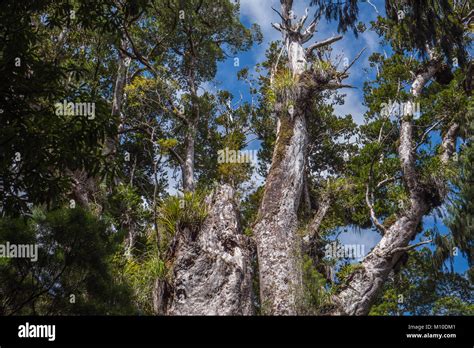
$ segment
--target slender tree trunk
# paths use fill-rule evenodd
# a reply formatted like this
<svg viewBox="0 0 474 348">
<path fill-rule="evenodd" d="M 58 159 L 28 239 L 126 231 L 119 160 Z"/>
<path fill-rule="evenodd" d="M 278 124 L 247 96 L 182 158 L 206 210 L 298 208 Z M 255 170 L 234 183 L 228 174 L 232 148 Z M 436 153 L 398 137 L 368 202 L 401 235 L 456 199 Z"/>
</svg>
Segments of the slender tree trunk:
<svg viewBox="0 0 474 348">
<path fill-rule="evenodd" d="M 428 210 L 428 206 L 421 197 L 417 198 L 412 198 L 411 206 L 408 212 L 403 216 L 393 225 L 388 230 L 377 245 L 366 257 L 361 264 L 361 268 L 355 271 L 343 290 L 338 296 L 336 302 L 338 308 L 333 314 L 356 315 L 367 315 L 379 292 L 389 275 L 395 265 L 416 233 L 416 228 Z"/>
<path fill-rule="evenodd" d="M 119 57 L 117 70 L 117 74 L 114 87 L 114 91 L 112 101 L 112 109 L 111 114 L 112 118 L 118 118 L 120 121 L 118 131 L 120 131 L 123 127 L 124 117 L 122 113 L 125 92 L 124 92 L 127 81 L 129 69 L 131 62 L 131 58 L 126 55 L 122 50 L 118 50 Z M 104 151 L 105 156 L 114 156 L 116 152 L 116 148 L 119 140 L 117 131 L 117 136 L 107 138 Z M 128 42 L 126 38 L 122 38 L 120 45 L 123 50 L 127 50 Z"/>
<path fill-rule="evenodd" d="M 335 299 L 336 309 L 332 314 L 357 315 L 367 315 L 372 305 L 376 299 L 384 283 L 404 252 L 412 248 L 409 244 L 417 234 L 417 227 L 421 223 L 423 216 L 429 212 L 432 208 L 419 181 L 415 165 L 416 159 L 416 148 L 413 142 L 413 125 L 410 117 L 403 117 L 401 121 L 400 136 L 400 144 L 398 150 L 402 171 L 404 175 L 404 180 L 410 195 L 410 206 L 406 207 L 398 220 L 386 231 L 381 240 L 376 246 L 363 260 L 360 268 L 355 271 Z M 434 75 L 440 65 L 438 59 L 432 58 L 424 71 L 418 75 L 412 85 L 412 94 L 415 98 L 419 96 L 424 86 Z M 452 124 L 442 141 L 441 147 L 443 151 L 441 158 L 442 162 L 446 165 L 454 152 L 459 124 Z M 439 192 L 444 192 L 442 199 L 445 198 L 446 191 L 441 187 L 437 187 Z"/>
<path fill-rule="evenodd" d="M 127 38 L 123 37 L 120 43 L 120 49 L 118 51 L 119 58 L 117 66 L 117 73 L 115 81 L 114 90 L 112 101 L 112 106 L 111 117 L 119 119 L 119 125 L 116 136 L 107 138 L 105 144 L 103 152 L 109 161 L 113 161 L 117 151 L 117 147 L 119 143 L 119 132 L 123 129 L 125 120 L 123 113 L 123 107 L 125 96 L 125 88 L 127 84 L 129 69 L 132 59 L 121 50 L 127 50 L 129 45 Z M 123 225 L 127 232 L 127 235 L 124 241 L 125 249 L 125 256 L 130 257 L 136 241 L 136 233 L 134 221 L 127 217 L 123 223 Z"/>
<path fill-rule="evenodd" d="M 323 220 L 325 217 L 331 205 L 331 194 L 328 192 L 323 192 L 320 198 L 319 206 L 317 211 L 315 214 L 308 227 L 309 236 L 314 236 L 319 233 L 319 230 Z"/>
<path fill-rule="evenodd" d="M 197 128 L 200 118 L 200 109 L 198 91 L 198 85 L 196 81 L 197 58 L 196 54 L 195 43 L 191 37 L 189 41 L 190 45 L 189 49 L 190 61 L 190 65 L 187 78 L 187 82 L 191 98 L 191 113 L 188 119 L 186 132 L 184 141 L 185 151 L 183 162 L 181 165 L 182 172 L 183 188 L 183 192 L 193 192 L 195 188 L 194 167 L 195 169 L 195 144 L 197 133 Z M 188 35 L 192 36 L 189 31 Z"/>
<path fill-rule="evenodd" d="M 182 164 L 182 172 L 183 188 L 184 192 L 193 192 L 195 188 L 194 177 L 194 172 L 195 150 L 195 145 L 196 127 L 193 122 L 190 122 L 185 138 L 185 153 L 184 160 Z"/>
<path fill-rule="evenodd" d="M 113 95 L 111 116 L 120 118 L 120 125 L 118 131 L 120 130 L 122 126 L 122 107 L 124 95 L 124 89 L 126 82 L 131 59 L 120 51 L 119 52 L 119 56 L 117 73 Z M 89 207 L 91 195 L 97 190 L 97 178 L 91 178 L 88 173 L 83 170 L 77 170 L 73 172 L 69 171 L 72 178 L 72 194 L 75 200 L 83 207 Z M 117 136 L 107 138 L 104 143 L 102 153 L 110 159 L 115 155 L 118 142 L 118 133 L 117 131 Z M 67 34 L 67 32 L 63 31 L 60 36 L 59 41 L 64 41 Z M 124 49 L 127 47 L 127 43 L 126 39 L 122 39 L 121 44 Z"/>
</svg>

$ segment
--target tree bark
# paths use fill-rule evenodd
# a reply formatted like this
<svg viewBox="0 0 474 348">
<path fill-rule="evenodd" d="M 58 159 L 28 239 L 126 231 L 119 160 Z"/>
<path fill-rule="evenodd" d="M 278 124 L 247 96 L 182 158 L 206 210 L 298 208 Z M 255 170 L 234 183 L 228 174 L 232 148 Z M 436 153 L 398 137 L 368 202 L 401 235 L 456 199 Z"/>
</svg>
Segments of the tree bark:
<svg viewBox="0 0 474 348">
<path fill-rule="evenodd" d="M 288 86 L 283 90 L 277 92 L 277 101 L 275 105 L 275 112 L 278 117 L 277 138 L 273 154 L 271 167 L 266 180 L 264 195 L 260 207 L 257 221 L 253 229 L 257 243 L 260 284 L 260 296 L 263 313 L 275 315 L 297 315 L 302 282 L 301 261 L 301 242 L 297 232 L 298 223 L 297 218 L 304 182 L 304 172 L 308 139 L 306 124 L 309 110 L 312 106 L 312 101 L 317 94 L 331 84 L 337 89 L 340 85 L 328 71 L 308 71 L 308 56 L 312 51 L 304 49 L 303 44 L 311 39 L 316 29 L 316 20 L 305 29 L 303 27 L 308 15 L 308 10 L 297 22 L 292 10 L 293 0 L 281 0 L 281 24 L 272 24 L 282 35 L 288 58 L 288 67 L 292 77 L 292 86 Z M 314 47 L 322 47 L 339 39 L 327 40 Z M 340 79 L 346 78 L 341 74 Z"/>
<path fill-rule="evenodd" d="M 185 154 L 183 163 L 181 165 L 182 169 L 182 173 L 183 187 L 184 192 L 193 192 L 195 188 L 194 179 L 194 171 L 195 151 L 195 147 L 196 127 L 193 122 L 190 122 L 187 129 L 185 137 Z"/>
<path fill-rule="evenodd" d="M 262 309 L 265 314 L 282 315 L 293 315 L 297 313 L 298 294 L 302 284 L 300 259 L 301 245 L 297 232 L 297 214 L 301 199 L 304 181 L 304 172 L 308 139 L 306 124 L 306 103 L 303 99 L 305 93 L 296 84 L 293 91 L 282 91 L 276 106 L 278 117 L 278 133 L 272 159 L 272 164 L 266 180 L 265 189 L 259 212 L 259 218 L 253 229 L 256 237 L 259 267 L 260 285 L 260 296 Z M 301 34 L 284 29 L 282 32 L 288 56 L 290 70 L 296 82 L 306 68 L 306 59 L 305 52 L 301 43 Z M 291 25 L 290 13 L 292 6 L 292 1 L 282 1 L 282 15 L 286 19 L 282 25 L 289 29 Z"/>
<path fill-rule="evenodd" d="M 265 190 L 259 213 L 259 219 L 254 228 L 257 244 L 260 278 L 260 294 L 262 306 L 265 313 L 280 315 L 284 314 L 289 315 L 296 314 L 297 306 L 298 289 L 301 285 L 301 277 L 299 257 L 300 249 L 300 243 L 297 233 L 297 213 L 301 197 L 303 185 L 303 175 L 306 147 L 308 139 L 304 114 L 298 113 L 293 121 L 287 120 L 280 128 L 273 155 L 272 164 L 265 186 Z"/>
<path fill-rule="evenodd" d="M 127 80 L 129 69 L 131 62 L 131 58 L 126 55 L 123 51 L 127 51 L 128 45 L 128 41 L 126 38 L 122 38 L 120 44 L 120 48 L 118 52 L 119 57 L 117 70 L 117 74 L 114 87 L 114 91 L 112 101 L 112 107 L 111 114 L 112 118 L 118 118 L 120 121 L 117 136 L 107 138 L 104 150 L 104 154 L 107 156 L 114 156 L 116 152 L 116 148 L 119 141 L 118 133 L 123 127 L 124 118 L 122 112 L 124 97 L 124 92 Z"/>
<path fill-rule="evenodd" d="M 328 192 L 323 192 L 320 198 L 319 206 L 317 211 L 310 223 L 308 227 L 308 237 L 312 237 L 319 233 L 320 227 L 331 205 L 331 194 Z"/>
<path fill-rule="evenodd" d="M 252 268 L 251 263 L 252 250 L 249 238 L 242 234 L 239 218 L 239 213 L 234 196 L 234 189 L 227 185 L 223 185 L 212 195 L 208 199 L 209 208 L 208 215 L 200 231 L 195 235 L 188 230 L 179 232 L 177 246 L 174 252 L 174 274 L 173 289 L 167 313 L 171 315 L 249 315 L 253 314 Z M 163 301 L 156 301 L 158 307 L 162 306 Z"/>
<path fill-rule="evenodd" d="M 403 253 L 402 248 L 407 246 L 416 233 L 416 228 L 428 210 L 428 206 L 421 197 L 412 200 L 410 211 L 406 213 L 393 225 L 388 230 L 377 245 L 364 259 L 361 264 L 361 268 L 356 270 L 336 300 L 337 310 L 332 314 L 355 315 L 367 315 L 381 288 L 387 279 L 389 274 Z"/>
<path fill-rule="evenodd" d="M 400 144 L 398 150 L 403 177 L 410 196 L 410 206 L 406 208 L 397 221 L 386 231 L 381 240 L 376 246 L 364 259 L 361 263 L 361 267 L 354 272 L 339 294 L 334 299 L 336 308 L 332 314 L 341 315 L 367 315 L 372 305 L 376 299 L 384 283 L 404 252 L 410 249 L 409 244 L 417 234 L 417 227 L 422 220 L 423 216 L 429 212 L 433 207 L 426 196 L 423 187 L 420 185 L 416 169 L 416 148 L 413 143 L 413 125 L 410 117 L 405 117 L 401 119 L 400 138 Z M 415 98 L 419 96 L 424 86 L 434 75 L 440 65 L 438 60 L 434 56 L 425 69 L 416 77 L 412 85 L 411 93 Z M 457 134 L 459 128 L 458 124 L 452 124 L 442 141 L 441 147 L 443 151 L 441 155 L 441 160 L 446 165 L 454 152 Z M 446 192 L 439 188 L 441 192 Z"/>
</svg>

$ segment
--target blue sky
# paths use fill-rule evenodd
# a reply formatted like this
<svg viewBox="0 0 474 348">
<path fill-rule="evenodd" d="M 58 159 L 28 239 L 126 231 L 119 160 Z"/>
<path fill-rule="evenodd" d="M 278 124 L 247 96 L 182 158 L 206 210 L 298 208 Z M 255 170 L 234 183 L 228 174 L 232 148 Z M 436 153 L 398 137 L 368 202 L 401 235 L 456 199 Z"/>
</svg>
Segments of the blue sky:
<svg viewBox="0 0 474 348">
<path fill-rule="evenodd" d="M 278 15 L 271 8 L 280 9 L 280 0 L 240 0 L 241 8 L 241 20 L 247 27 L 254 23 L 259 24 L 263 35 L 263 43 L 254 45 L 249 51 L 238 53 L 240 67 L 235 67 L 233 58 L 220 63 L 216 80 L 219 88 L 228 90 L 235 96 L 243 96 L 248 98 L 248 86 L 237 79 L 237 71 L 248 67 L 250 72 L 254 71 L 256 64 L 264 61 L 266 50 L 270 42 L 281 39 L 281 34 L 272 27 L 271 23 L 280 21 Z M 344 105 L 337 106 L 335 110 L 336 114 L 342 117 L 348 114 L 352 115 L 355 122 L 362 125 L 366 109 L 363 104 L 363 93 L 362 88 L 364 81 L 372 79 L 375 75 L 368 68 L 368 57 L 374 52 L 380 52 L 379 37 L 373 32 L 368 30 L 356 38 L 352 32 L 345 33 L 344 38 L 333 45 L 333 55 L 341 54 L 350 61 L 365 47 L 366 51 L 352 68 L 350 72 L 350 76 L 345 82 L 357 88 L 342 91 L 346 96 Z M 380 241 L 380 235 L 372 230 L 355 231 L 350 229 L 340 234 L 339 241 L 344 244 L 364 244 L 367 252 Z M 337 24 L 321 19 L 314 37 L 307 45 L 319 41 L 337 34 Z M 373 7 L 363 2 L 360 6 L 360 15 L 359 20 L 366 23 L 376 19 L 377 13 Z M 299 16 L 303 14 L 310 1 L 295 1 L 294 12 Z M 378 10 L 383 13 L 384 5 L 379 1 L 372 1 Z M 249 144 L 248 149 L 258 149 L 260 145 L 257 140 Z M 263 179 L 254 174 L 253 180 L 258 183 L 262 183 Z M 208 85 L 204 88 L 212 89 L 216 88 L 214 85 Z M 365 67 L 369 70 L 369 75 L 364 72 Z M 308 23 L 312 20 L 308 18 Z"/>
<path fill-rule="evenodd" d="M 241 52 L 236 56 L 239 60 L 239 67 L 234 66 L 234 56 L 219 64 L 216 82 L 212 84 L 206 84 L 202 87 L 207 90 L 224 89 L 229 91 L 238 98 L 242 95 L 245 100 L 249 100 L 248 85 L 237 79 L 237 72 L 244 68 L 249 68 L 249 72 L 253 72 L 257 63 L 262 62 L 265 58 L 265 52 L 270 42 L 281 38 L 281 34 L 271 26 L 271 22 L 280 22 L 279 17 L 271 8 L 280 9 L 280 0 L 240 0 L 241 8 L 241 21 L 248 27 L 254 23 L 260 24 L 263 35 L 263 43 L 254 45 L 248 52 Z M 363 104 L 363 95 L 362 86 L 365 81 L 372 80 L 375 76 L 375 71 L 369 67 L 368 57 L 375 52 L 390 54 L 390 48 L 381 45 L 379 37 L 373 31 L 367 30 L 357 37 L 350 31 L 344 34 L 344 38 L 333 45 L 333 55 L 343 55 L 350 63 L 362 49 L 366 48 L 365 52 L 351 69 L 349 78 L 345 82 L 357 88 L 341 91 L 346 94 L 345 104 L 335 107 L 336 115 L 341 116 L 351 114 L 355 122 L 361 125 L 364 121 L 364 115 L 366 108 Z M 364 244 L 367 252 L 380 241 L 380 235 L 373 230 L 367 229 L 357 231 L 350 229 L 339 236 L 339 241 L 344 244 Z M 370 22 L 376 19 L 379 13 L 384 16 L 384 1 L 373 0 L 369 2 L 361 2 L 359 6 L 359 21 L 366 23 L 367 29 L 370 29 Z M 307 45 L 319 41 L 337 34 L 337 24 L 323 19 L 319 22 L 315 36 Z M 425 229 L 436 227 L 443 235 L 449 232 L 440 218 L 436 220 L 433 216 L 428 216 L 424 218 Z M 460 255 L 454 258 L 454 270 L 462 273 L 468 269 L 467 260 Z M 294 7 L 295 15 L 301 16 L 310 1 L 304 0 L 296 0 Z M 248 150 L 258 149 L 260 145 L 257 140 L 249 144 Z M 253 179 L 256 184 L 263 182 L 263 178 L 258 177 L 255 173 Z M 418 236 L 414 243 L 420 241 Z"/>
</svg>

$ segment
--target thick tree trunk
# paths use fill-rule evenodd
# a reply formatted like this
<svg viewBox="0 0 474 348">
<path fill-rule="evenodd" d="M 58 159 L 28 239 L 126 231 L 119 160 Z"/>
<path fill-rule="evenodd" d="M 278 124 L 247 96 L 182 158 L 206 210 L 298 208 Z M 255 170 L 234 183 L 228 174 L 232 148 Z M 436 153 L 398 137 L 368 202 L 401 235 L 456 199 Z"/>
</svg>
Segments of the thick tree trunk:
<svg viewBox="0 0 474 348">
<path fill-rule="evenodd" d="M 195 236 L 189 230 L 179 232 L 177 246 L 174 252 L 174 278 L 172 295 L 168 302 L 170 306 L 166 314 L 175 315 L 253 315 L 252 269 L 251 264 L 251 247 L 250 240 L 241 233 L 238 208 L 235 202 L 235 192 L 230 186 L 225 185 L 218 188 L 216 192 L 208 199 L 209 209 L 208 215 L 200 231 Z M 155 301 L 157 307 L 162 307 L 164 300 Z M 162 286 L 158 286 L 160 292 L 164 293 Z"/>
<path fill-rule="evenodd" d="M 302 28 L 308 16 L 308 10 L 297 22 L 292 10 L 293 0 L 281 0 L 281 24 L 272 24 L 282 35 L 288 58 L 288 66 L 293 82 L 282 90 L 276 91 L 277 97 L 275 111 L 278 116 L 278 124 L 277 137 L 270 170 L 266 181 L 264 194 L 260 207 L 257 221 L 253 229 L 256 237 L 258 254 L 261 304 L 264 313 L 275 315 L 296 315 L 302 286 L 301 261 L 300 257 L 302 244 L 297 233 L 297 216 L 304 184 L 304 172 L 308 139 L 306 124 L 308 113 L 312 106 L 312 102 L 321 90 L 341 87 L 340 80 L 346 77 L 344 73 L 338 75 L 337 79 L 327 71 L 308 71 L 308 56 L 316 48 L 325 46 L 342 38 L 336 37 L 312 45 L 310 50 L 302 46 L 313 37 L 316 27 L 315 20 L 306 29 Z"/>
<path fill-rule="evenodd" d="M 266 179 L 264 195 L 260 207 L 257 221 L 253 230 L 256 237 L 258 256 L 260 287 L 260 297 L 262 310 L 265 314 L 280 315 L 296 315 L 299 295 L 302 286 L 301 263 L 300 259 L 301 249 L 301 242 L 297 232 L 297 214 L 301 199 L 304 182 L 304 172 L 308 139 L 306 124 L 306 103 L 303 99 L 307 92 L 298 85 L 299 77 L 305 71 L 307 61 L 302 42 L 301 28 L 293 28 L 291 21 L 292 1 L 282 0 L 281 6 L 283 21 L 279 27 L 282 33 L 288 56 L 288 67 L 292 74 L 295 85 L 285 91 L 279 91 L 278 101 L 275 107 L 278 115 L 278 123 L 277 138 L 273 154 L 271 168 Z"/>
<path fill-rule="evenodd" d="M 298 291 L 301 286 L 301 278 L 299 254 L 301 245 L 297 233 L 297 214 L 303 187 L 303 175 L 305 159 L 305 152 L 308 139 L 304 114 L 303 116 L 299 111 L 292 121 L 288 119 L 280 125 L 272 161 L 272 166 L 266 181 L 264 194 L 259 213 L 259 219 L 254 228 L 257 244 L 260 278 L 260 292 L 262 308 L 264 313 L 280 315 L 296 315 L 298 295 Z"/>
</svg>

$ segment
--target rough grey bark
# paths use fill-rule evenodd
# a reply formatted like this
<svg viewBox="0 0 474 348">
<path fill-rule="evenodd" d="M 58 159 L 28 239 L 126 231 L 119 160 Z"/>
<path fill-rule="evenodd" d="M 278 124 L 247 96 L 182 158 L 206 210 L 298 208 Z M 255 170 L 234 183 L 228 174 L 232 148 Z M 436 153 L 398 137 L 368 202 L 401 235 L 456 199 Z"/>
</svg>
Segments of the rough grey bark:
<svg viewBox="0 0 474 348">
<path fill-rule="evenodd" d="M 455 152 L 456 146 L 456 137 L 459 132 L 460 127 L 458 123 L 453 123 L 448 130 L 441 145 L 441 159 L 442 163 L 446 164 L 450 161 L 451 155 Z"/>
<path fill-rule="evenodd" d="M 264 197 L 260 207 L 258 223 L 254 227 L 257 245 L 260 275 L 260 294 L 263 311 L 269 314 L 296 314 L 297 298 L 297 291 L 301 284 L 301 278 L 299 258 L 300 242 L 296 233 L 297 225 L 297 214 L 303 186 L 303 172 L 305 157 L 305 150 L 308 140 L 304 115 L 298 114 L 291 125 L 293 131 L 290 139 L 284 139 L 288 130 L 281 126 L 278 136 L 276 148 L 273 155 L 272 166 L 266 181 Z"/>
<path fill-rule="evenodd" d="M 207 203 L 209 207 L 208 215 L 200 231 L 195 236 L 188 230 L 179 232 L 177 244 L 175 251 L 173 291 L 170 299 L 167 314 L 174 315 L 249 315 L 253 314 L 251 251 L 252 250 L 249 238 L 242 234 L 239 219 L 239 212 L 234 196 L 234 189 L 227 185 L 223 185 L 217 189 L 214 194 L 210 196 Z M 162 300 L 156 302 L 157 307 L 162 306 Z M 165 292 L 160 284 L 160 291 Z"/>
<path fill-rule="evenodd" d="M 381 288 L 393 268 L 416 232 L 416 228 L 420 222 L 424 214 L 428 211 L 428 207 L 423 199 L 412 197 L 412 204 L 409 211 L 392 225 L 377 245 L 364 259 L 361 264 L 362 268 L 356 270 L 351 279 L 346 285 L 344 289 L 337 297 L 336 302 L 338 309 L 334 314 L 355 315 L 367 315 Z"/>
<path fill-rule="evenodd" d="M 189 123 L 185 138 L 185 154 L 183 162 L 181 163 L 183 186 L 183 190 L 186 192 L 190 192 L 194 191 L 195 186 L 194 181 L 194 173 L 195 151 L 195 146 L 196 128 L 193 121 Z"/>
<path fill-rule="evenodd" d="M 296 21 L 292 11 L 293 0 L 281 0 L 281 23 L 272 25 L 283 34 L 282 35 L 288 58 L 288 67 L 293 78 L 294 85 L 283 91 L 277 91 L 277 101 L 274 109 L 278 119 L 277 138 L 273 154 L 271 167 L 266 180 L 264 195 L 260 207 L 257 221 L 253 229 L 257 243 L 260 284 L 260 296 L 263 313 L 275 315 L 295 315 L 297 310 L 302 281 L 300 256 L 301 250 L 301 242 L 297 234 L 297 214 L 301 199 L 304 182 L 304 172 L 308 139 L 306 124 L 307 113 L 311 108 L 311 103 L 319 91 L 328 88 L 341 88 L 339 81 L 347 76 L 343 73 L 336 78 L 327 71 L 308 70 L 308 61 L 313 49 L 327 45 L 341 38 L 334 38 L 312 45 L 308 50 L 302 46 L 311 39 L 316 29 L 315 20 L 305 29 L 302 29 L 308 16 L 308 9 L 300 20 Z"/>
<path fill-rule="evenodd" d="M 410 241 L 415 237 L 417 227 L 423 218 L 432 208 L 419 181 L 415 166 L 416 158 L 416 148 L 413 143 L 413 125 L 410 117 L 403 117 L 401 121 L 400 136 L 400 144 L 398 149 L 403 177 L 409 193 L 410 203 L 398 220 L 389 228 L 385 232 L 381 240 L 376 246 L 364 259 L 361 263 L 361 267 L 354 272 L 342 291 L 334 299 L 337 308 L 332 314 L 355 315 L 367 315 L 378 294 L 386 280 L 403 253 L 415 246 L 409 246 Z M 434 75 L 441 64 L 433 57 L 425 69 L 416 77 L 412 85 L 412 97 L 418 97 L 426 84 Z M 442 162 L 447 164 L 455 149 L 458 128 L 458 124 L 453 124 L 443 139 L 441 146 L 443 150 L 441 157 Z M 445 192 L 442 188 L 438 188 L 440 192 Z"/>
<path fill-rule="evenodd" d="M 323 220 L 327 213 L 331 205 L 331 194 L 328 192 L 323 192 L 323 194 L 321 195 L 318 209 L 310 223 L 308 227 L 308 234 L 310 237 L 314 236 L 319 233 L 318 232 Z"/>
<path fill-rule="evenodd" d="M 153 308 L 154 314 L 159 315 L 166 315 L 166 313 L 168 306 L 172 289 L 170 285 L 166 281 L 162 279 L 156 279 L 152 291 L 152 296 Z"/>
</svg>

